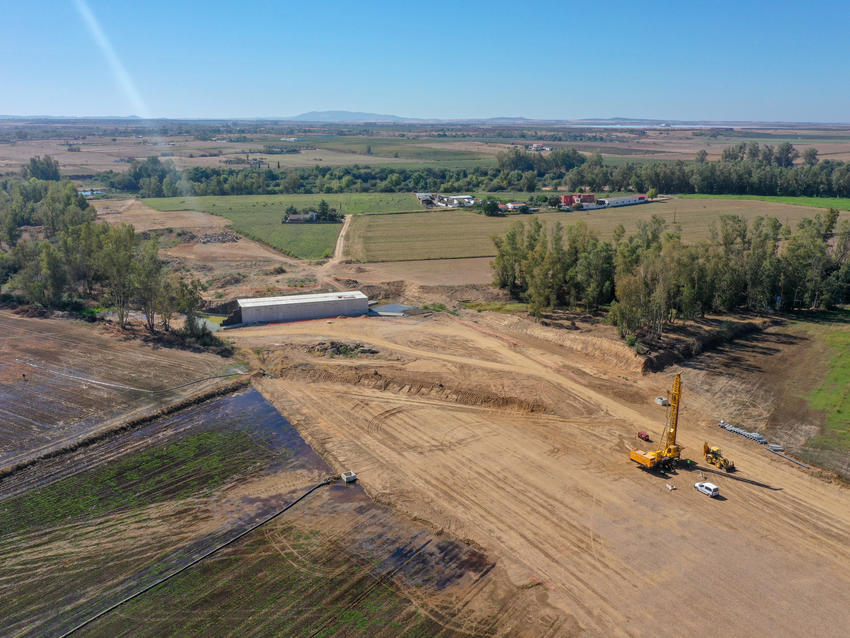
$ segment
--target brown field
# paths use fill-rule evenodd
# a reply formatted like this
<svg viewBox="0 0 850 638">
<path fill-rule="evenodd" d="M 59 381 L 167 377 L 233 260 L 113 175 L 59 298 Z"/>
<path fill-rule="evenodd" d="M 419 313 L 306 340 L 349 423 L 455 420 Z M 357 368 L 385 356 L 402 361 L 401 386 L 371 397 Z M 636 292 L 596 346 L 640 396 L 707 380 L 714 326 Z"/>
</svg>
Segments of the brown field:
<svg viewBox="0 0 850 638">
<path fill-rule="evenodd" d="M 504 234 L 512 224 L 536 217 L 547 225 L 560 221 L 564 226 L 582 220 L 603 239 L 609 239 L 617 225 L 622 224 L 628 233 L 635 231 L 638 220 L 649 220 L 654 214 L 663 217 L 671 230 L 674 223 L 680 223 L 684 242 L 693 242 L 709 239 L 711 227 L 722 215 L 742 215 L 748 220 L 758 216 L 775 216 L 782 222 L 794 225 L 804 217 L 822 213 L 824 209 L 749 200 L 707 200 L 674 198 L 643 205 L 564 213 L 546 213 L 500 217 L 489 217 L 466 211 L 441 211 L 425 213 L 355 217 L 346 244 L 346 255 L 356 261 L 396 261 L 488 256 L 496 254 L 491 236 Z M 850 218 L 850 213 L 843 212 L 841 217 Z"/>
<path fill-rule="evenodd" d="M 242 158 L 252 149 L 261 149 L 264 143 L 278 143 L 276 135 L 256 142 L 199 141 L 180 136 L 172 137 L 118 138 L 113 143 L 110 138 L 93 137 L 86 140 L 71 140 L 82 148 L 79 152 L 68 152 L 68 140 L 52 139 L 0 144 L 0 173 L 16 172 L 34 156 L 49 155 L 59 161 L 62 173 L 66 175 L 87 175 L 95 172 L 112 170 L 118 172 L 126 171 L 131 164 L 126 160 L 160 157 L 163 161 L 171 159 L 179 169 L 195 167 L 226 167 L 225 159 Z M 262 153 L 250 153 L 251 159 L 260 159 L 275 167 L 279 161 L 281 167 L 315 166 L 316 164 L 334 166 L 368 162 L 371 156 L 321 149 L 311 149 L 296 154 L 270 155 Z M 410 161 L 391 157 L 380 157 L 381 165 Z M 235 164 L 236 169 L 244 166 Z"/>
<path fill-rule="evenodd" d="M 170 228 L 187 229 L 217 229 L 225 228 L 230 222 L 225 218 L 191 210 L 162 212 L 154 209 L 134 199 L 124 200 L 97 200 L 92 202 L 97 211 L 99 219 L 114 224 L 132 224 L 137 232 Z"/>
<path fill-rule="evenodd" d="M 729 384 L 725 374 L 709 379 L 686 370 L 681 437 L 687 454 L 698 461 L 703 439 L 721 445 L 740 470 L 728 475 L 706 467 L 661 477 L 641 472 L 627 457 L 639 427 L 658 437 L 665 415 L 651 400 L 670 386 L 669 374 L 640 376 L 635 355 L 610 335 L 564 334 L 517 318 L 466 313 L 462 321 L 358 319 L 308 322 L 242 329 L 229 333 L 241 347 L 259 349 L 262 364 L 275 378 L 260 381 L 259 388 L 335 466 L 355 468 L 370 495 L 431 526 L 471 540 L 494 556 L 517 588 L 533 588 L 563 619 L 558 635 L 643 636 L 650 625 L 654 635 L 704 634 L 706 619 L 736 635 L 797 635 L 842 636 L 850 618 L 850 492 L 767 453 L 762 447 L 716 429 L 718 400 L 733 393 L 745 402 L 749 388 Z M 373 345 L 380 355 L 358 359 L 310 357 L 308 343 L 330 339 L 352 340 Z M 721 487 L 722 500 L 711 500 L 692 489 L 701 472 Z M 789 348 L 778 327 L 764 355 Z M 674 623 L 658 623 L 658 612 L 675 609 Z M 745 373 L 746 361 L 734 368 Z"/>
<path fill-rule="evenodd" d="M 643 132 L 622 130 L 614 132 L 603 142 L 569 142 L 557 143 L 562 146 L 573 147 L 585 152 L 599 151 L 605 156 L 634 159 L 669 160 L 693 160 L 697 152 L 702 149 L 706 150 L 710 160 L 720 159 L 723 149 L 741 142 L 755 141 L 773 146 L 788 140 L 800 150 L 810 147 L 818 148 L 820 158 L 845 161 L 850 159 L 850 138 L 845 130 L 812 130 L 799 128 L 792 131 L 780 129 L 763 129 L 747 131 L 743 130 L 734 135 L 720 133 L 715 136 L 705 135 L 705 130 L 689 129 L 647 129 Z"/>
<path fill-rule="evenodd" d="M 0 342 L 3 354 L 0 372 L 0 467 L 6 467 L 64 445 L 121 421 L 154 411 L 169 403 L 209 390 L 222 381 L 214 379 L 174 390 L 168 389 L 203 378 L 227 373 L 235 363 L 217 356 L 163 348 L 111 334 L 108 329 L 68 320 L 27 318 L 0 309 Z"/>
<path fill-rule="evenodd" d="M 449 286 L 491 284 L 493 277 L 493 272 L 490 266 L 492 258 L 479 258 L 407 261 L 388 263 L 384 262 L 351 264 L 341 264 L 334 269 L 338 277 L 349 277 L 367 283 L 375 283 L 396 280 L 403 280 L 412 284 L 430 286 Z"/>
</svg>

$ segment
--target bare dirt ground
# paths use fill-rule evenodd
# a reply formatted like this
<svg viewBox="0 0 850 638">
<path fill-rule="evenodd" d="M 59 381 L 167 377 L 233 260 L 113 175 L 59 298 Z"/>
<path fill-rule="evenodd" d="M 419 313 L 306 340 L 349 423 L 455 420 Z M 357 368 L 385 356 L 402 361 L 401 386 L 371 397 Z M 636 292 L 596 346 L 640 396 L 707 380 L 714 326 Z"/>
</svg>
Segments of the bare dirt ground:
<svg viewBox="0 0 850 638">
<path fill-rule="evenodd" d="M 100 220 L 115 224 L 132 224 L 137 232 L 168 228 L 189 229 L 223 229 L 231 222 L 225 218 L 194 211 L 158 211 L 133 198 L 123 200 L 96 200 L 92 202 L 96 209 Z"/>
<path fill-rule="evenodd" d="M 0 441 L 0 467 L 5 467 L 73 441 L 117 420 L 134 417 L 196 393 L 206 391 L 219 381 L 213 380 L 173 390 L 169 389 L 203 378 L 224 374 L 235 365 L 233 361 L 214 355 L 159 347 L 113 334 L 109 326 L 94 326 L 77 321 L 29 318 L 0 309 Z"/>
<path fill-rule="evenodd" d="M 699 460 L 703 439 L 722 446 L 740 470 L 728 475 L 707 467 L 660 477 L 642 472 L 627 457 L 637 429 L 647 429 L 657 440 L 665 415 L 651 400 L 669 387 L 670 374 L 641 375 L 629 362 L 633 353 L 611 341 L 600 358 L 580 340 L 556 344 L 526 321 L 466 312 L 459 320 L 444 318 L 428 320 L 351 319 L 274 325 L 228 332 L 238 345 L 259 352 L 259 361 L 271 376 L 258 387 L 335 466 L 355 469 L 370 495 L 410 516 L 481 546 L 506 572 L 516 588 L 531 588 L 561 615 L 560 635 L 703 635 L 707 621 L 731 635 L 842 636 L 850 620 L 850 492 L 771 454 L 753 443 L 718 430 L 713 399 L 722 389 L 687 369 L 680 439 L 690 457 Z M 370 344 L 379 354 L 354 357 L 327 357 L 310 352 L 309 342 L 331 338 Z M 692 484 L 703 476 L 720 485 L 722 499 L 712 500 L 696 492 Z M 659 622 L 660 610 L 675 610 L 670 623 Z"/>
</svg>

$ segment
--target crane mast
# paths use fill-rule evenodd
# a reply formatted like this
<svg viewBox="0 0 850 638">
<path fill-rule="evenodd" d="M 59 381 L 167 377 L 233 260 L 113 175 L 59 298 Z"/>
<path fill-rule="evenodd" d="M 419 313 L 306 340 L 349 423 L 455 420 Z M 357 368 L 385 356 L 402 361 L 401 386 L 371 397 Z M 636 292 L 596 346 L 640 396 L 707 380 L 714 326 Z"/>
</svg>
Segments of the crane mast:
<svg viewBox="0 0 850 638">
<path fill-rule="evenodd" d="M 649 451 L 631 449 L 630 454 L 631 459 L 647 469 L 656 469 L 667 470 L 676 466 L 680 459 L 681 449 L 677 442 L 677 429 L 682 389 L 681 384 L 681 373 L 677 373 L 674 377 L 672 389 L 669 394 L 669 403 L 664 431 L 660 440 L 658 449 Z"/>
<path fill-rule="evenodd" d="M 662 447 L 664 451 L 664 456 L 672 458 L 678 458 L 680 454 L 680 449 L 676 442 L 676 438 L 681 394 L 681 374 L 677 373 L 674 378 L 672 389 L 670 394 L 664 438 Z"/>
</svg>

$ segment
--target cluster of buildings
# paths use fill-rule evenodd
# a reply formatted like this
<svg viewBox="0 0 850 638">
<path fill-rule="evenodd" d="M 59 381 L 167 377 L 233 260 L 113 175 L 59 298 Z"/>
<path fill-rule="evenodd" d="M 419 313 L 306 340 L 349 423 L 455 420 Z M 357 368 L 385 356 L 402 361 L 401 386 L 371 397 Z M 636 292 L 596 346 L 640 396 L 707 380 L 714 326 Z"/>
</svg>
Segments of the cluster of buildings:
<svg viewBox="0 0 850 638">
<path fill-rule="evenodd" d="M 594 209 L 616 207 L 648 203 L 649 201 L 646 195 L 640 194 L 616 197 L 612 197 L 596 199 L 595 194 L 589 193 L 576 193 L 578 194 L 561 195 L 560 200 L 561 207 L 567 208 L 580 205 L 582 209 Z"/>
<path fill-rule="evenodd" d="M 471 206 L 479 201 L 473 196 L 469 195 L 446 195 L 427 193 L 415 193 L 421 205 L 428 207 L 439 207 L 454 208 Z"/>
<path fill-rule="evenodd" d="M 538 143 L 534 143 L 527 147 L 530 151 L 551 151 L 553 147 Z"/>
<path fill-rule="evenodd" d="M 615 197 L 598 198 L 592 193 L 560 194 L 560 208 L 567 209 L 578 206 L 586 210 L 617 207 L 648 203 L 647 195 L 639 194 Z M 430 193 L 415 193 L 419 201 L 425 207 L 459 208 L 472 206 L 480 201 L 471 195 L 445 195 Z M 499 210 L 507 212 L 528 208 L 529 204 L 525 202 L 508 202 L 499 204 Z"/>
</svg>

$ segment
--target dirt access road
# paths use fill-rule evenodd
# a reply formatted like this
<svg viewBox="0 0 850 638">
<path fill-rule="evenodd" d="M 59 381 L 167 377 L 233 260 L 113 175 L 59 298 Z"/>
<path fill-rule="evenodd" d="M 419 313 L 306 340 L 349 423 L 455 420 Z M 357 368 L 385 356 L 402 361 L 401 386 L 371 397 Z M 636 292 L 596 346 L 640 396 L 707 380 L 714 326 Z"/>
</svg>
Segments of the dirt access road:
<svg viewBox="0 0 850 638">
<path fill-rule="evenodd" d="M 716 626 L 729 636 L 843 636 L 850 621 L 850 494 L 736 437 L 721 435 L 696 395 L 690 398 L 686 374 L 680 441 L 692 458 L 697 458 L 704 439 L 718 442 L 741 470 L 728 476 L 703 467 L 704 475 L 720 486 L 722 499 L 710 499 L 693 490 L 699 472 L 682 471 L 664 478 L 645 473 L 627 459 L 637 428 L 660 434 L 664 414 L 651 400 L 670 386 L 670 375 L 640 376 L 610 352 L 603 357 L 531 336 L 519 326 L 469 312 L 462 323 L 449 317 L 430 320 L 351 319 L 274 325 L 230 331 L 238 346 L 255 349 L 271 378 L 262 381 L 259 388 L 337 469 L 353 468 L 372 497 L 432 526 L 479 545 L 505 569 L 516 588 L 538 591 L 540 633 L 551 624 L 552 607 L 559 613 L 558 635 L 595 636 L 704 635 Z M 379 355 L 325 358 L 311 353 L 310 343 L 337 339 L 371 344 Z"/>
</svg>

